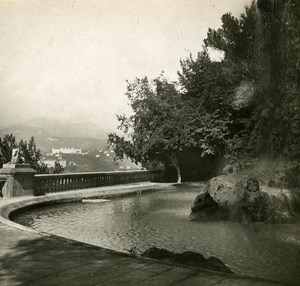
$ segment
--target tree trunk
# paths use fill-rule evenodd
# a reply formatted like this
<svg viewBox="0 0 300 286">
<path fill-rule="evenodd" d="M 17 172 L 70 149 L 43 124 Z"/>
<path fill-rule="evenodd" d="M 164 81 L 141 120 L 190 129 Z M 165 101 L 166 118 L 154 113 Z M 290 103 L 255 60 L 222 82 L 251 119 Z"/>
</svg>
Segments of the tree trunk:
<svg viewBox="0 0 300 286">
<path fill-rule="evenodd" d="M 181 177 L 181 171 L 176 155 L 169 155 L 170 158 L 176 169 L 177 173 L 177 183 L 181 183 L 182 182 Z"/>
<path fill-rule="evenodd" d="M 180 166 L 175 164 L 175 167 L 177 171 L 177 183 L 181 183 L 181 173 Z"/>
</svg>

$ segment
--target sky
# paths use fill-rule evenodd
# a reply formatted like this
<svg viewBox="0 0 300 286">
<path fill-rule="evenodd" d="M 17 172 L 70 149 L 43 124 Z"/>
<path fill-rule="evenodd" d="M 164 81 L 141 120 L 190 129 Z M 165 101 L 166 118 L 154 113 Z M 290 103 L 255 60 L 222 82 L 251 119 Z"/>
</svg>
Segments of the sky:
<svg viewBox="0 0 300 286">
<path fill-rule="evenodd" d="M 136 77 L 146 76 L 153 78 L 159 75 L 162 70 L 170 80 L 177 80 L 177 72 L 180 68 L 180 60 L 200 51 L 208 28 L 218 28 L 221 24 L 220 16 L 230 10 L 236 17 L 244 11 L 244 6 L 250 4 L 251 0 L 113 0 L 49 1 L 45 0 L 31 1 L 10 1 L 0 0 L 0 126 L 18 122 L 37 117 L 45 117 L 71 122 L 94 122 L 105 128 L 114 129 L 117 125 L 116 114 L 129 113 L 128 101 L 124 94 L 126 90 L 126 80 L 132 81 Z"/>
</svg>

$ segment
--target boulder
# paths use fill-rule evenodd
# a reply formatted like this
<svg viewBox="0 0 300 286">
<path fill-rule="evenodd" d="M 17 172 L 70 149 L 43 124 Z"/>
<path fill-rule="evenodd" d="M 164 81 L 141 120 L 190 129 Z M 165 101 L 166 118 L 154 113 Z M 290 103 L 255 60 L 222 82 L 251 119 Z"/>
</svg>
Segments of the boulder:
<svg viewBox="0 0 300 286">
<path fill-rule="evenodd" d="M 206 184 L 200 194 L 196 198 L 192 207 L 192 211 L 190 217 L 191 220 L 209 221 L 216 220 L 224 220 L 228 219 L 246 222 L 250 221 L 259 222 L 272 222 L 276 223 L 287 222 L 293 222 L 294 220 L 296 206 L 299 206 L 299 196 L 295 195 L 292 191 L 272 188 L 266 186 L 260 187 L 258 179 L 254 177 L 250 177 L 245 175 L 232 174 L 226 176 L 224 175 L 213 178 Z"/>
<path fill-rule="evenodd" d="M 218 206 L 218 205 L 212 197 L 208 192 L 204 192 L 204 193 L 199 194 L 196 198 L 192 207 L 192 211 L 196 211 L 205 209 L 210 210 L 214 210 L 219 207 Z"/>
<path fill-rule="evenodd" d="M 212 197 L 208 192 L 203 192 L 198 195 L 195 200 L 192 206 L 192 214 L 190 215 L 190 219 L 195 220 L 197 220 L 197 217 L 200 217 L 202 221 L 209 221 L 222 220 L 228 217 L 228 212 L 220 206 L 218 204 Z"/>
<path fill-rule="evenodd" d="M 262 192 L 254 192 L 250 191 L 246 193 L 245 194 L 245 195 L 240 202 L 237 211 L 240 219 L 248 221 L 265 221 L 268 217 L 268 211 L 267 213 L 269 200 L 267 194 Z"/>
<path fill-rule="evenodd" d="M 190 251 L 185 252 L 181 253 L 176 253 L 163 249 L 152 247 L 141 254 L 141 256 L 156 259 L 162 260 L 166 262 L 174 263 L 179 264 L 206 269 L 222 272 L 228 273 L 232 273 L 232 271 L 219 259 L 215 257 L 209 257 L 207 260 L 202 254 Z"/>
<path fill-rule="evenodd" d="M 229 175 L 224 175 L 212 178 L 203 188 L 203 192 L 210 194 L 210 195 L 219 207 L 227 209 L 233 207 L 240 202 L 244 195 L 247 190 L 246 187 L 247 182 L 246 181 L 246 176 L 235 174 Z"/>
</svg>

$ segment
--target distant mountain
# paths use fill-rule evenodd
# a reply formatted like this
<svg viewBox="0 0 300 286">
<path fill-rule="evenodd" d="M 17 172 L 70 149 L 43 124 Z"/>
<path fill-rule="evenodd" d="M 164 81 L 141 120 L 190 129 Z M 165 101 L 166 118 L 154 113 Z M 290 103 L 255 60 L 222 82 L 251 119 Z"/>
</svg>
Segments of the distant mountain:
<svg viewBox="0 0 300 286">
<path fill-rule="evenodd" d="M 61 121 L 44 118 L 36 118 L 23 122 L 4 126 L 0 126 L 0 137 L 8 133 L 13 133 L 18 140 L 22 138 L 28 140 L 31 136 L 35 137 L 38 147 L 44 152 L 49 152 L 52 147 L 58 148 L 63 147 L 69 147 L 80 148 L 84 150 L 94 149 L 103 147 L 106 142 L 109 130 L 105 129 L 94 123 L 85 122 L 81 123 L 77 123 L 61 122 Z"/>
</svg>

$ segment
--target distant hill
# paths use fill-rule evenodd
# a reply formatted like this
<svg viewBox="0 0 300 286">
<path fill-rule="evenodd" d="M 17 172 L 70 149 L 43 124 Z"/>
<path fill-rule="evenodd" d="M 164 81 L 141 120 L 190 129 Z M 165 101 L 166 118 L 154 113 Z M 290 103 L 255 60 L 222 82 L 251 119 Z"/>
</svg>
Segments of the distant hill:
<svg viewBox="0 0 300 286">
<path fill-rule="evenodd" d="M 81 123 L 75 123 L 61 122 L 61 121 L 44 118 L 35 118 L 24 122 L 2 126 L 0 126 L 0 137 L 8 133 L 13 133 L 19 141 L 21 138 L 29 140 L 31 136 L 35 137 L 38 146 L 43 152 L 47 152 L 51 151 L 52 147 L 58 148 L 63 147 L 70 147 L 79 148 L 86 150 L 94 149 L 103 147 L 106 143 L 108 130 L 94 123 L 85 122 Z"/>
</svg>

